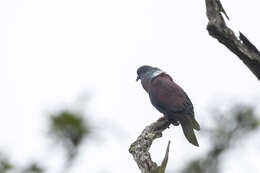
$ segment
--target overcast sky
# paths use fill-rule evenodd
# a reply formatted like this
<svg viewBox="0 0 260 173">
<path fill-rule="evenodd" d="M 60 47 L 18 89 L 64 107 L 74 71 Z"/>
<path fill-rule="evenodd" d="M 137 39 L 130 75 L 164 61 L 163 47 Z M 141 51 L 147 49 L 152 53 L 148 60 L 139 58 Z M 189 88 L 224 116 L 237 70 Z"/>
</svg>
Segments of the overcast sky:
<svg viewBox="0 0 260 173">
<path fill-rule="evenodd" d="M 0 0 L 0 88 L 0 147 L 10 154 L 13 160 L 22 164 L 35 159 L 45 159 L 52 168 L 52 173 L 56 173 L 59 169 L 61 164 L 60 157 L 51 154 L 61 154 L 50 142 L 46 142 L 46 116 L 54 110 L 58 110 L 62 107 L 70 107 L 82 93 L 89 93 L 92 97 L 87 107 L 90 120 L 102 129 L 108 129 L 113 126 L 123 131 L 117 136 L 109 131 L 90 142 L 87 142 L 71 172 L 111 172 L 116 173 L 127 172 L 138 172 L 138 168 L 127 150 L 146 125 L 158 119 L 161 115 L 151 105 L 147 95 L 139 83 L 135 83 L 137 67 L 145 64 L 156 66 L 169 73 L 173 78 L 189 95 L 194 105 L 197 119 L 203 124 L 207 124 L 207 113 L 209 105 L 222 107 L 234 101 L 257 104 L 260 100 L 259 82 L 240 60 L 222 45 L 208 35 L 206 28 L 207 21 L 204 1 L 142 0 L 47 0 L 43 1 L 33 0 Z M 207 145 L 197 134 L 202 147 L 196 148 L 187 143 L 180 128 L 175 127 L 166 131 L 164 137 L 155 142 L 152 148 L 152 155 L 155 161 L 161 161 L 168 139 L 172 140 L 168 170 L 175 170 L 184 164 L 187 159 L 194 157 L 206 151 Z M 223 4 L 231 20 L 230 26 L 235 30 L 240 29 L 259 49 L 260 41 L 259 9 L 260 2 L 256 0 L 249 1 L 223 0 Z M 243 152 L 234 152 L 232 157 L 226 160 L 224 167 L 225 173 L 242 172 L 250 167 L 253 171 L 260 172 L 256 157 L 258 153 L 245 143 L 244 150 L 252 160 L 244 166 L 238 167 L 231 163 L 236 158 L 238 164 L 244 163 Z M 259 142 L 254 145 L 260 147 Z"/>
</svg>

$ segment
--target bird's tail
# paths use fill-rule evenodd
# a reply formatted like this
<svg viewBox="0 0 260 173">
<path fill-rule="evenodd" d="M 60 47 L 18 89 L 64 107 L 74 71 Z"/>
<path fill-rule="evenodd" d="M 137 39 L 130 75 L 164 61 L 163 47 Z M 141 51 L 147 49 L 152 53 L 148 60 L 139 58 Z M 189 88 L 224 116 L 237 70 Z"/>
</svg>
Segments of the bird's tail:
<svg viewBox="0 0 260 173">
<path fill-rule="evenodd" d="M 184 134 L 187 140 L 192 144 L 196 146 L 199 146 L 198 142 L 193 129 L 200 130 L 200 127 L 196 120 L 194 118 L 188 119 L 190 118 L 184 118 L 186 119 L 182 119 L 182 121 L 180 121 L 183 131 Z"/>
<path fill-rule="evenodd" d="M 194 119 L 196 118 L 190 118 L 191 123 L 193 128 L 194 129 L 198 131 L 200 130 L 200 126 L 199 123 Z"/>
</svg>

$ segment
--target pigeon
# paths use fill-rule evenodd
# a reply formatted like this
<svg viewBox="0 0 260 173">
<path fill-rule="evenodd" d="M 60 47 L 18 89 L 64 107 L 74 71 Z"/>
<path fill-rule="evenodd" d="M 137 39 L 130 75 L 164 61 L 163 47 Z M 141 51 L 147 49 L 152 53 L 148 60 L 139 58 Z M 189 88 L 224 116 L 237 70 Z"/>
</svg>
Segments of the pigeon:
<svg viewBox="0 0 260 173">
<path fill-rule="evenodd" d="M 141 80 L 141 83 L 144 89 L 149 95 L 151 103 L 159 112 L 163 114 L 165 119 L 175 126 L 181 125 L 184 135 L 189 142 L 195 146 L 199 146 L 197 139 L 194 132 L 194 129 L 198 131 L 200 130 L 200 125 L 195 119 L 193 105 L 191 101 L 188 96 L 182 88 L 173 81 L 172 77 L 165 72 L 158 68 L 146 65 L 142 65 L 144 66 L 139 67 L 137 71 L 137 77 L 136 81 Z"/>
</svg>

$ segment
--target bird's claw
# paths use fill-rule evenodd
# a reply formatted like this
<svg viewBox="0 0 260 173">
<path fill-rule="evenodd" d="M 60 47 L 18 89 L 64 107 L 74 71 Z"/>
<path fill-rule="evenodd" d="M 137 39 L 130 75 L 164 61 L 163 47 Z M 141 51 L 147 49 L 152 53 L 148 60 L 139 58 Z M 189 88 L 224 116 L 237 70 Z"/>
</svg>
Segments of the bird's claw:
<svg viewBox="0 0 260 173">
<path fill-rule="evenodd" d="M 169 121 L 164 117 L 165 116 L 161 117 L 156 121 L 162 121 L 166 120 Z"/>
</svg>

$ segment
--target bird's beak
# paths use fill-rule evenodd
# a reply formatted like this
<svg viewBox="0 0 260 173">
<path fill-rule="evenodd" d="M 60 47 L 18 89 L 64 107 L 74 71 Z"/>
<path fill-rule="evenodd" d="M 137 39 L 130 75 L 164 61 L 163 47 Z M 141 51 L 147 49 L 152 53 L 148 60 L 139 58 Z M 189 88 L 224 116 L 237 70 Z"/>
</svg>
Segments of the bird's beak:
<svg viewBox="0 0 260 173">
<path fill-rule="evenodd" d="M 140 78 L 141 77 L 137 76 L 136 81 L 137 82 Z"/>
</svg>

